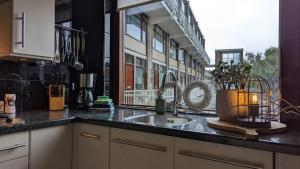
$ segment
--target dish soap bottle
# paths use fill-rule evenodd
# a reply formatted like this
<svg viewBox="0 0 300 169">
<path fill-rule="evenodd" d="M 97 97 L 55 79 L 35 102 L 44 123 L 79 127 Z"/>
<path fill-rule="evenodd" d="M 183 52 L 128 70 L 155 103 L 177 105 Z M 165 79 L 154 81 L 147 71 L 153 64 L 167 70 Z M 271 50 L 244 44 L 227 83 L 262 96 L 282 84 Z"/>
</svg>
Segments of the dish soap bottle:
<svg viewBox="0 0 300 169">
<path fill-rule="evenodd" d="M 156 100 L 156 112 L 157 114 L 161 114 L 162 115 L 166 113 L 166 100 L 161 97 L 158 97 Z"/>
</svg>

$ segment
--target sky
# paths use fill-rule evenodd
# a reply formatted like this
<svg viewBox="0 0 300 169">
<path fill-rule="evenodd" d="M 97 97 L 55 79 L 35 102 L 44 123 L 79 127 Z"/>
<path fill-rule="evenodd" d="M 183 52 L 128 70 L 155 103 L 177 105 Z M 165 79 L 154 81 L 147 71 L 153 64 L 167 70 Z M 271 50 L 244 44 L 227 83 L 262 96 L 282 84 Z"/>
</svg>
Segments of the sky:
<svg viewBox="0 0 300 169">
<path fill-rule="evenodd" d="M 271 46 L 278 47 L 279 27 L 279 0 L 189 0 L 193 12 L 204 36 L 206 40 L 206 51 L 211 59 L 211 62 L 214 63 L 215 49 L 244 48 L 244 52 L 263 52 Z"/>
</svg>

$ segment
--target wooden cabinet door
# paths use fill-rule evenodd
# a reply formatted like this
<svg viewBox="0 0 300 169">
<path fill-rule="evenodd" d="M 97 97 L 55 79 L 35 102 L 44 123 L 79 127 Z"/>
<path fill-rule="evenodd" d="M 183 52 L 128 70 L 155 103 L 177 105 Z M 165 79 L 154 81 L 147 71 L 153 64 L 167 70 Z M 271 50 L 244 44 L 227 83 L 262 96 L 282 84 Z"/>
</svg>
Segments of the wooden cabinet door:
<svg viewBox="0 0 300 169">
<path fill-rule="evenodd" d="M 77 158 L 77 169 L 109 169 L 109 129 L 108 127 L 104 127 L 87 124 L 83 124 L 79 123 L 75 125 L 77 129 L 76 135 L 77 143 L 77 152 L 76 150 Z"/>
<path fill-rule="evenodd" d="M 54 48 L 55 40 L 54 42 L 55 19 L 55 0 L 13 0 L 13 14 L 12 21 L 13 25 L 12 34 L 12 50 L 13 54 L 20 55 L 26 55 L 35 57 L 54 58 Z"/>
<path fill-rule="evenodd" d="M 110 155 L 110 169 L 174 169 L 174 138 L 166 136 L 152 134 L 127 130 L 117 129 L 112 128 L 111 133 L 110 148 L 111 146 Z"/>
<path fill-rule="evenodd" d="M 300 156 L 292 155 L 288 154 L 276 153 L 275 161 L 276 167 L 276 169 L 299 169 L 300 163 Z"/>
<path fill-rule="evenodd" d="M 38 129 L 30 131 L 31 138 L 30 157 L 30 169 L 71 169 L 72 161 L 72 123 L 67 125 L 57 126 L 48 128 Z"/>
<path fill-rule="evenodd" d="M 24 157 L 8 161 L 1 163 L 0 164 L 0 168 L 3 169 L 28 169 L 28 157 L 26 157 L 28 156 Z"/>
<path fill-rule="evenodd" d="M 187 139 L 179 138 L 175 138 L 175 169 L 273 169 L 273 153 L 271 152 L 264 151 L 245 148 L 226 145 Z"/>
</svg>

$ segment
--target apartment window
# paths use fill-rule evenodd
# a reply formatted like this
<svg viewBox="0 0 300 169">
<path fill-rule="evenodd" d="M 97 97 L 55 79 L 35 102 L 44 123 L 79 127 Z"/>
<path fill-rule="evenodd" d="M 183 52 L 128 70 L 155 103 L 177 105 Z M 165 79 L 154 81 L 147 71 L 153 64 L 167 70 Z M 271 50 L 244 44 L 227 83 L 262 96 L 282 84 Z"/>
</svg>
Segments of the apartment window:
<svg viewBox="0 0 300 169">
<path fill-rule="evenodd" d="M 130 36 L 140 41 L 145 42 L 147 42 L 146 41 L 147 23 L 146 18 L 143 14 L 133 15 L 129 15 L 127 11 L 126 18 L 126 33 Z"/>
<path fill-rule="evenodd" d="M 153 34 L 153 48 L 162 53 L 165 53 L 166 43 L 166 34 L 159 26 L 155 25 L 154 27 Z"/>
<path fill-rule="evenodd" d="M 170 40 L 170 54 L 169 52 L 170 58 L 171 58 L 175 60 L 177 60 L 177 57 L 178 45 L 174 40 Z"/>
<path fill-rule="evenodd" d="M 236 64 L 240 63 L 241 58 L 240 53 L 226 53 L 222 55 L 222 61 L 225 62 Z"/>
<path fill-rule="evenodd" d="M 181 65 L 182 63 L 184 66 L 185 62 L 185 51 L 183 49 L 179 49 L 178 55 L 178 59 Z"/>
<path fill-rule="evenodd" d="M 186 74 L 184 72 L 180 72 L 180 83 L 181 87 L 185 88 L 184 87 L 186 86 Z"/>
<path fill-rule="evenodd" d="M 159 89 L 162 83 L 163 77 L 166 71 L 166 70 L 165 66 L 155 63 L 153 63 L 153 88 L 155 89 Z"/>
<path fill-rule="evenodd" d="M 147 64 L 146 60 L 138 58 L 136 58 L 136 89 L 139 90 L 146 90 L 147 88 Z"/>
<path fill-rule="evenodd" d="M 181 9 L 183 13 L 186 13 L 186 9 L 184 0 L 181 0 Z"/>
</svg>

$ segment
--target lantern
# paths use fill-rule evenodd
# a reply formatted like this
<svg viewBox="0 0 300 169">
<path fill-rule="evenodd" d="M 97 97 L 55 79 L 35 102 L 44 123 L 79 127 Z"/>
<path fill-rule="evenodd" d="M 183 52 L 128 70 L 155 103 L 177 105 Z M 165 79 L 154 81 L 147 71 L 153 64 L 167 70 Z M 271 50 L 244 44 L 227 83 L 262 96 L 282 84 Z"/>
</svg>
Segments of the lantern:
<svg viewBox="0 0 300 169">
<path fill-rule="evenodd" d="M 259 76 L 255 75 L 251 75 L 247 81 L 244 90 L 240 90 L 238 96 L 238 124 L 241 126 L 252 128 L 270 128 L 271 126 L 271 121 L 273 118 L 270 108 L 271 98 L 271 94 L 270 87 L 267 81 L 263 78 Z M 245 112 L 247 112 L 246 114 L 245 116 Z"/>
</svg>

